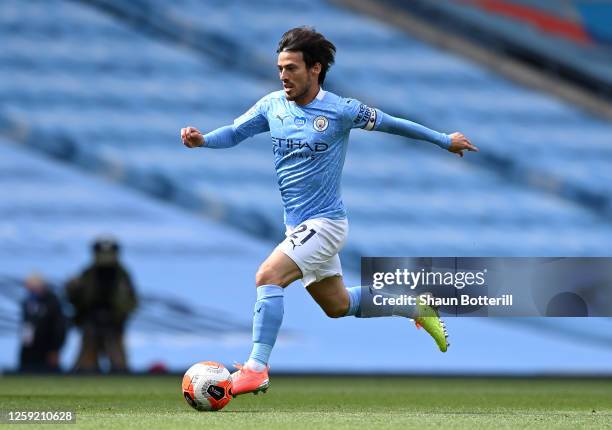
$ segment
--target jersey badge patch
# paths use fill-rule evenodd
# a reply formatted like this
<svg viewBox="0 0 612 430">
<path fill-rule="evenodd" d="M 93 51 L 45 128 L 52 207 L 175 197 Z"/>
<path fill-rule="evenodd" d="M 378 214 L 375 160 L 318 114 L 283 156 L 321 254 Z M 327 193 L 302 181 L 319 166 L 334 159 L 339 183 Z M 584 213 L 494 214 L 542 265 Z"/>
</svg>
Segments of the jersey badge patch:
<svg viewBox="0 0 612 430">
<path fill-rule="evenodd" d="M 324 116 L 317 116 L 313 121 L 313 126 L 316 131 L 321 132 L 325 131 L 328 128 L 329 124 L 329 120 Z"/>
</svg>

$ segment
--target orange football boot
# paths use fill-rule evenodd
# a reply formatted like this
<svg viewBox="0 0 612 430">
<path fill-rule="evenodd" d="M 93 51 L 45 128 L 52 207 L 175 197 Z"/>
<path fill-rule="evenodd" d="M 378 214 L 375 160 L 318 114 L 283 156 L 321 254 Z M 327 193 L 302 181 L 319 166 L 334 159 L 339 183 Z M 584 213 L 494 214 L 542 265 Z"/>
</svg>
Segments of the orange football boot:
<svg viewBox="0 0 612 430">
<path fill-rule="evenodd" d="M 263 371 L 257 372 L 243 365 L 237 364 L 233 365 L 239 370 L 231 374 L 232 382 L 231 396 L 235 397 L 242 394 L 251 393 L 257 394 L 260 392 L 266 392 L 269 387 L 268 366 Z"/>
</svg>

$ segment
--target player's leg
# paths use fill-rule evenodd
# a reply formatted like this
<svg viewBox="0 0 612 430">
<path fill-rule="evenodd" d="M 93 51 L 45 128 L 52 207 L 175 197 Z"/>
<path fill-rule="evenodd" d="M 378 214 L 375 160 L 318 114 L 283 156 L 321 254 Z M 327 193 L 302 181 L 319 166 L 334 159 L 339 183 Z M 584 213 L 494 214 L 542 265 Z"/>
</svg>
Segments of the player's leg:
<svg viewBox="0 0 612 430">
<path fill-rule="evenodd" d="M 237 366 L 240 370 L 232 375 L 233 385 L 232 392 L 234 396 L 251 392 L 256 394 L 260 391 L 266 391 L 269 385 L 268 370 L 268 361 L 282 323 L 284 308 L 283 298 L 284 288 L 296 280 L 302 277 L 301 271 L 294 261 L 277 248 L 271 254 L 261 265 L 256 275 L 257 298 L 253 315 L 253 346 L 250 356 L 244 366 Z"/>
<path fill-rule="evenodd" d="M 283 295 L 285 287 L 303 276 L 297 264 L 281 251 L 276 248 L 271 254 L 261 265 L 256 274 L 257 300 L 255 304 L 253 322 L 253 349 L 246 365 L 256 370 L 262 370 L 266 367 L 279 330 L 281 325 L 284 311 Z"/>
<path fill-rule="evenodd" d="M 306 287 L 308 292 L 330 318 L 336 318 L 348 316 L 363 317 L 361 312 L 362 294 L 372 295 L 371 289 L 359 287 L 346 287 L 342 278 L 339 257 L 335 257 L 320 267 L 318 278 L 328 275 L 321 280 L 310 283 Z M 423 327 L 433 338 L 441 351 L 445 352 L 449 345 L 447 338 L 448 337 L 444 323 L 439 317 L 437 311 L 430 306 L 417 305 L 415 306 L 394 306 L 379 310 L 377 316 L 399 316 L 409 318 L 415 321 L 417 328 Z M 372 301 L 372 297 L 366 297 L 366 301 Z M 376 294 L 382 294 L 379 290 Z"/>
<path fill-rule="evenodd" d="M 283 288 L 301 277 L 306 284 L 315 280 L 315 271 L 320 265 L 336 255 L 343 244 L 346 237 L 348 225 L 346 220 L 331 220 L 319 218 L 306 221 L 295 227 L 287 230 L 286 237 L 260 267 L 256 275 L 257 295 L 253 321 L 253 348 L 249 359 L 239 371 L 233 374 L 233 394 L 237 395 L 252 392 L 266 391 L 268 384 L 267 363 L 282 322 L 283 312 Z"/>
<path fill-rule="evenodd" d="M 296 263 L 282 251 L 276 248 L 260 266 L 256 274 L 256 287 L 258 288 L 264 285 L 277 285 L 284 288 L 296 280 L 302 278 L 302 272 Z"/>
<path fill-rule="evenodd" d="M 308 292 L 329 318 L 338 318 L 346 316 L 349 312 L 351 301 L 351 297 L 349 293 L 349 289 L 345 287 L 342 276 L 338 274 L 326 278 L 317 282 L 313 282 L 306 287 Z"/>
<path fill-rule="evenodd" d="M 361 317 L 360 308 L 363 288 L 361 286 L 347 287 L 343 282 L 341 262 L 338 253 L 331 258 L 320 265 L 315 272 L 303 278 L 303 282 L 308 292 L 322 309 L 328 317 L 335 318 L 350 316 Z M 389 311 L 388 316 L 393 315 Z"/>
</svg>

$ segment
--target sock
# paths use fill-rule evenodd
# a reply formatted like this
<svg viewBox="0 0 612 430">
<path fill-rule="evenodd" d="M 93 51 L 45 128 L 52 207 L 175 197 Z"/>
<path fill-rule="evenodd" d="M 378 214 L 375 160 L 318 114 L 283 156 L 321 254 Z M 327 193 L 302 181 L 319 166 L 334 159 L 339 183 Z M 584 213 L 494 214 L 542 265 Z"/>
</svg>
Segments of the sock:
<svg viewBox="0 0 612 430">
<path fill-rule="evenodd" d="M 257 288 L 257 299 L 254 310 L 253 319 L 253 346 L 252 351 L 247 362 L 247 366 L 256 371 L 260 371 L 265 369 L 276 340 L 282 321 L 284 311 L 283 288 L 275 285 L 265 285 Z"/>
<path fill-rule="evenodd" d="M 392 305 L 378 306 L 374 306 L 374 295 L 380 295 L 387 298 L 396 297 L 398 295 L 383 292 L 383 291 L 359 286 L 347 288 L 347 292 L 349 296 L 349 308 L 345 316 L 354 316 L 358 318 L 383 317 L 390 316 L 399 316 L 414 319 L 417 314 L 416 306 L 411 306 L 407 305 L 401 306 L 390 306 Z"/>
<path fill-rule="evenodd" d="M 347 292 L 349 296 L 349 307 L 345 316 L 354 316 L 359 317 L 360 306 L 361 298 L 361 293 L 362 287 L 358 286 L 356 287 L 350 287 L 346 288 Z"/>
</svg>

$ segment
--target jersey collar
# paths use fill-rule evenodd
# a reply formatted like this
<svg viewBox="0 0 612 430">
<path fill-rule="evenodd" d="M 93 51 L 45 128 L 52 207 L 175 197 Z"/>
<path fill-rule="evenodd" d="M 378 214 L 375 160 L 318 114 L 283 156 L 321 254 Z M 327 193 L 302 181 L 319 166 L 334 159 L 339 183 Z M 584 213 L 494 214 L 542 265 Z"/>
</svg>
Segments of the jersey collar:
<svg viewBox="0 0 612 430">
<path fill-rule="evenodd" d="M 306 105 L 300 106 L 300 108 L 306 108 L 312 106 L 315 102 L 323 100 L 327 91 L 323 90 L 321 86 L 319 90 L 319 91 L 313 100 Z M 291 101 L 290 103 L 295 105 L 298 106 L 295 102 L 296 101 Z"/>
<path fill-rule="evenodd" d="M 319 87 L 319 91 L 315 97 L 311 102 L 306 105 L 299 107 L 302 108 L 312 106 L 315 102 L 323 100 L 323 98 L 327 92 L 321 87 Z M 299 106 L 295 101 L 291 100 L 292 101 L 288 102 L 294 105 Z"/>
<path fill-rule="evenodd" d="M 315 99 L 321 101 L 324 97 L 326 93 L 326 92 L 321 86 L 320 89 Z"/>
</svg>

